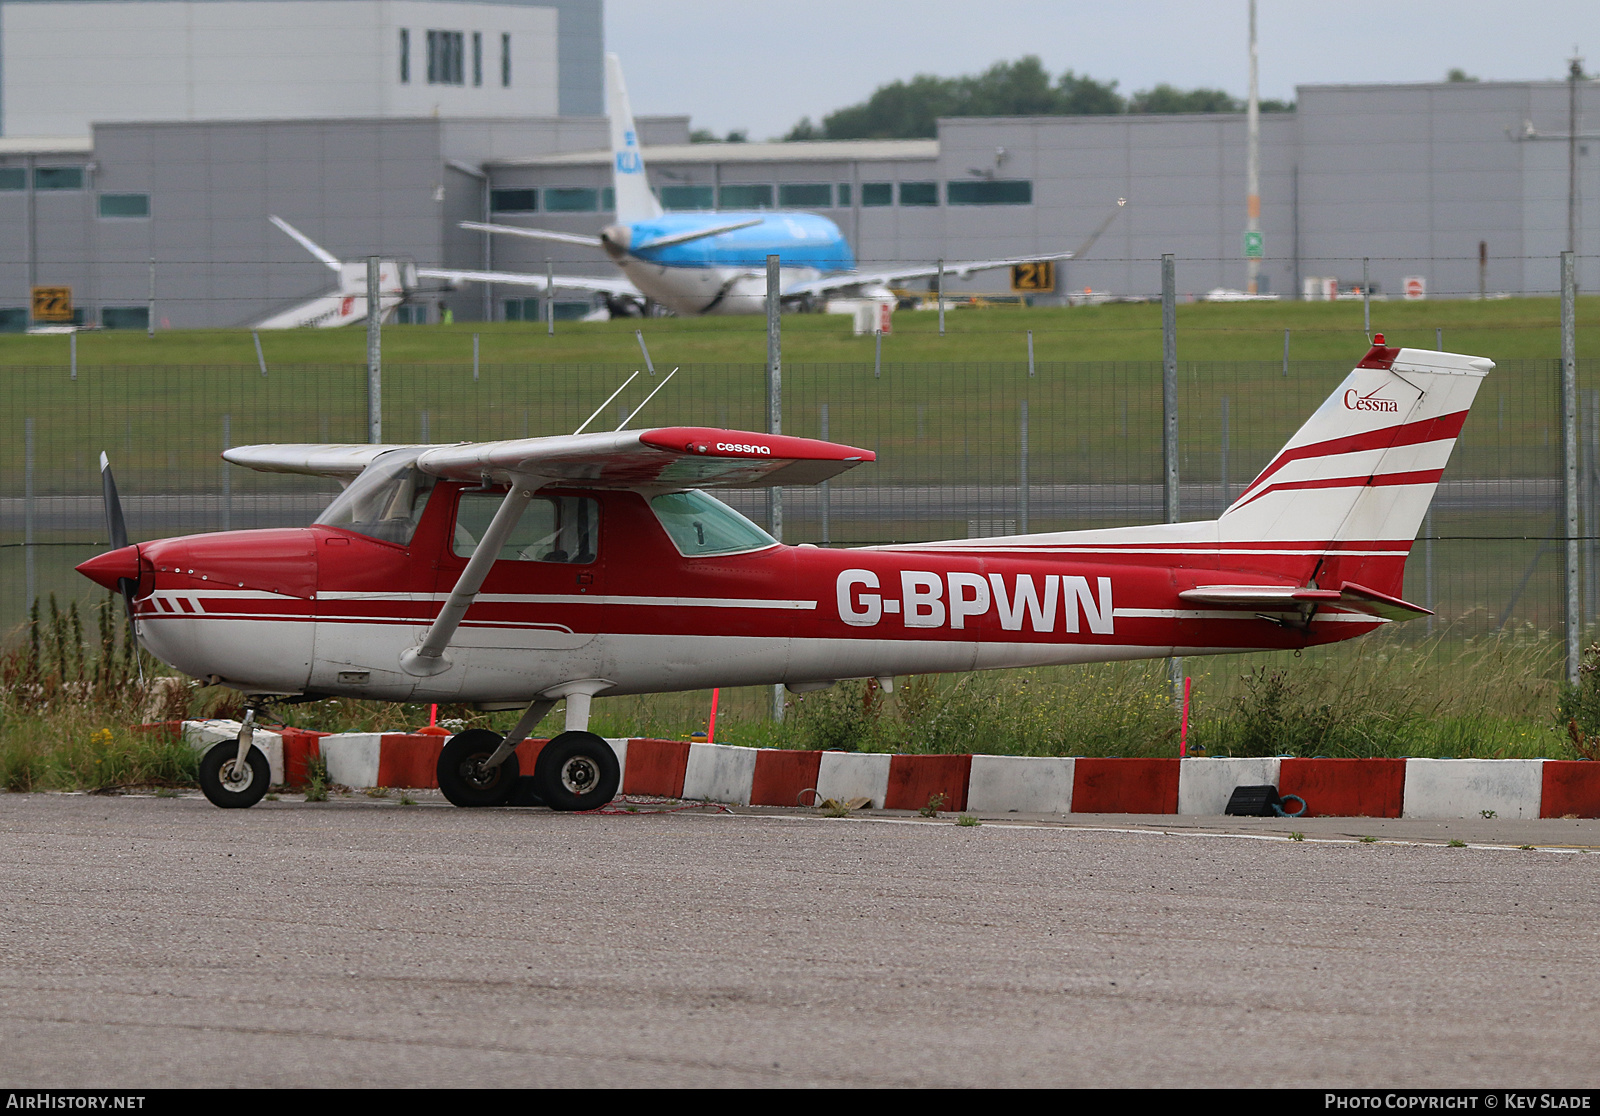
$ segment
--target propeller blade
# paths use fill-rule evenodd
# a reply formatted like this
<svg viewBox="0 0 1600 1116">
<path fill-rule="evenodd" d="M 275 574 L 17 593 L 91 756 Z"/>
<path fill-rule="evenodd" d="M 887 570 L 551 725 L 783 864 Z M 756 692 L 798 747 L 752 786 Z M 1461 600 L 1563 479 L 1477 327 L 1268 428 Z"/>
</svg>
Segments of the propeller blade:
<svg viewBox="0 0 1600 1116">
<path fill-rule="evenodd" d="M 127 529 L 119 497 L 107 454 L 102 451 L 100 463 L 106 522 L 112 550 L 120 550 L 128 545 Z M 129 637 L 137 648 L 139 644 L 135 619 L 135 593 L 138 582 L 134 579 L 123 577 L 117 579 L 117 587 L 124 600 L 129 628 Z M 142 661 L 138 665 L 142 684 L 143 678 Z"/>
<path fill-rule="evenodd" d="M 111 549 L 116 550 L 128 546 L 127 531 L 117 490 L 106 453 L 100 454 L 100 464 L 106 520 Z"/>
</svg>

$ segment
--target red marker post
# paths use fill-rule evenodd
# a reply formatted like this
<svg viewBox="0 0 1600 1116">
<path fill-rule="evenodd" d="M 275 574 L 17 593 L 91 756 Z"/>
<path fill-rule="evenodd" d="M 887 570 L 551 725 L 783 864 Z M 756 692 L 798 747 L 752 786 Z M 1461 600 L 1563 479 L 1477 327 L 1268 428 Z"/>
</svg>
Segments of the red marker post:
<svg viewBox="0 0 1600 1116">
<path fill-rule="evenodd" d="M 719 694 L 719 688 L 714 688 L 713 691 L 707 734 L 707 743 L 715 743 L 715 726 L 717 709 Z"/>
<path fill-rule="evenodd" d="M 1186 758 L 1186 740 L 1190 706 L 1191 676 L 1185 676 L 1180 729 L 1180 758 Z"/>
</svg>

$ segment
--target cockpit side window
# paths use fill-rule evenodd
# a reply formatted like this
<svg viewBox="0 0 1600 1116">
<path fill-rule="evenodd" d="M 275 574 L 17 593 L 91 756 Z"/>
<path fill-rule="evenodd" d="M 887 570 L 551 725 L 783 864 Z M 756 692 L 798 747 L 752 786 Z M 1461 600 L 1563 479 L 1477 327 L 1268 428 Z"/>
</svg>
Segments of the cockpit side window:
<svg viewBox="0 0 1600 1116">
<path fill-rule="evenodd" d="M 699 489 L 656 496 L 650 500 L 651 509 L 680 553 L 688 558 L 749 552 L 777 545 L 777 541 L 761 528 L 727 505 Z"/>
<path fill-rule="evenodd" d="M 436 478 L 417 469 L 413 463 L 422 450 L 386 453 L 357 477 L 343 493 L 314 521 L 318 524 L 338 528 L 400 545 L 409 545 L 424 511 Z"/>
<path fill-rule="evenodd" d="M 556 496 L 532 498 L 496 560 L 587 564 L 596 561 L 598 537 L 598 501 L 583 497 Z M 470 558 L 504 500 L 502 493 L 463 492 L 459 499 L 453 533 L 452 550 L 457 556 Z"/>
</svg>

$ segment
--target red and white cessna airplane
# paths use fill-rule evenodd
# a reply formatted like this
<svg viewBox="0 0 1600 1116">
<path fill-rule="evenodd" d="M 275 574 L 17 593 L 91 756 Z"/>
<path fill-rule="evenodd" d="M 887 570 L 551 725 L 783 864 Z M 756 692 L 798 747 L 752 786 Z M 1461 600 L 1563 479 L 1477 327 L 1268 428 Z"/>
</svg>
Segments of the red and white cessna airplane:
<svg viewBox="0 0 1600 1116">
<path fill-rule="evenodd" d="M 127 545 L 113 486 L 105 474 L 113 549 L 77 567 L 84 575 L 127 596 L 143 646 L 181 672 L 237 688 L 252 698 L 238 744 L 217 745 L 202 761 L 202 787 L 217 806 L 251 806 L 267 790 L 268 764 L 251 742 L 255 711 L 265 700 L 321 695 L 527 709 L 508 737 L 477 729 L 452 736 L 439 759 L 440 788 L 458 806 L 504 804 L 519 774 L 513 749 L 558 701 L 565 700 L 565 728 L 538 755 L 534 791 L 554 809 L 595 809 L 617 793 L 619 769 L 609 745 L 586 729 L 594 696 L 782 683 L 802 690 L 840 679 L 1305 647 L 1350 638 L 1427 611 L 1400 599 L 1404 562 L 1483 376 L 1494 366 L 1485 358 L 1384 346 L 1381 334 L 1357 367 L 1217 520 L 857 549 L 784 546 L 705 490 L 817 483 L 875 457 L 869 450 L 793 437 L 685 426 L 442 446 L 290 445 L 235 447 L 223 456 L 254 469 L 337 477 L 349 486 L 309 528 L 222 532 Z"/>
</svg>

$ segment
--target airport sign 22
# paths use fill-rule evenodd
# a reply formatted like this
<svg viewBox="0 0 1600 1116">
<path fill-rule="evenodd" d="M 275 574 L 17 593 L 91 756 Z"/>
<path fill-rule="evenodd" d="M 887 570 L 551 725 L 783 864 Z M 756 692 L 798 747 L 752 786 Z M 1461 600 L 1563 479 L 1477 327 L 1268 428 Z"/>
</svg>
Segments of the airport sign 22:
<svg viewBox="0 0 1600 1116">
<path fill-rule="evenodd" d="M 72 288 L 65 286 L 35 286 L 31 288 L 32 316 L 35 321 L 70 323 L 73 319 Z"/>
</svg>

